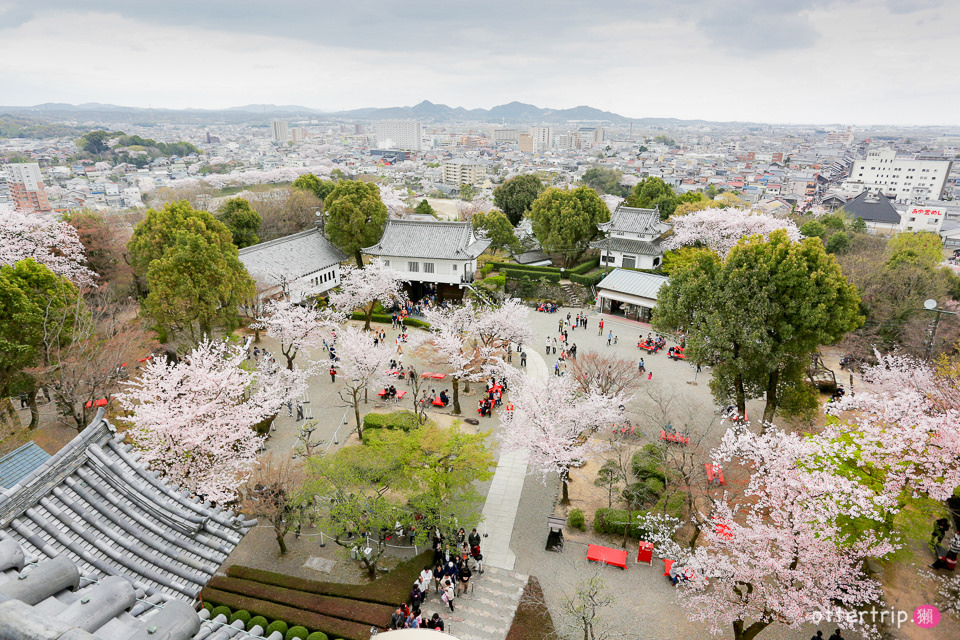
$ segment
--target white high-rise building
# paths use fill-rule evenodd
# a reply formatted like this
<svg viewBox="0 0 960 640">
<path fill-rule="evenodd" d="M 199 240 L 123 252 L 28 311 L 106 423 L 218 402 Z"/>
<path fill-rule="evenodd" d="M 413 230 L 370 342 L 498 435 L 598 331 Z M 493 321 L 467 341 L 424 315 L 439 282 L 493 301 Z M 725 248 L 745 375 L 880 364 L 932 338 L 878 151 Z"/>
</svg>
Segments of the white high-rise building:
<svg viewBox="0 0 960 640">
<path fill-rule="evenodd" d="M 857 193 L 879 191 L 903 203 L 942 199 L 952 164 L 950 160 L 919 160 L 912 157 L 898 157 L 896 151 L 890 148 L 868 150 L 866 158 L 854 162 L 848 179 L 843 182 L 844 191 Z"/>
<path fill-rule="evenodd" d="M 375 131 L 378 147 L 386 149 L 395 149 L 417 151 L 422 150 L 422 126 L 421 122 L 393 120 L 395 121 L 380 121 L 375 124 Z"/>
<path fill-rule="evenodd" d="M 530 133 L 533 139 L 533 148 L 534 152 L 539 152 L 549 150 L 552 146 L 552 127 L 532 127 Z"/>
<path fill-rule="evenodd" d="M 283 120 L 273 120 L 272 125 L 272 132 L 273 140 L 277 142 L 287 142 L 289 139 L 289 135 L 287 122 Z"/>
</svg>

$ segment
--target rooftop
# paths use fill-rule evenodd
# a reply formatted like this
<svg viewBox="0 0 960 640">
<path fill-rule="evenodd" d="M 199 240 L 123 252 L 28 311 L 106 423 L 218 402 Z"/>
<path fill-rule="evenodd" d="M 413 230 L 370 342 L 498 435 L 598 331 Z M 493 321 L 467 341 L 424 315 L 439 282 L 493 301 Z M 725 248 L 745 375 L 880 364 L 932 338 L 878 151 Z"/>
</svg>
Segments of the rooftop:
<svg viewBox="0 0 960 640">
<path fill-rule="evenodd" d="M 642 272 L 616 268 L 597 285 L 598 290 L 606 290 L 651 299 L 656 299 L 660 288 L 669 282 L 669 277 Z"/>
<path fill-rule="evenodd" d="M 380 242 L 374 246 L 363 249 L 364 254 L 374 256 L 461 260 L 474 259 L 490 246 L 491 240 L 475 237 L 470 222 L 448 222 L 388 219 L 385 226 Z"/>
<path fill-rule="evenodd" d="M 842 208 L 855 218 L 860 217 L 866 222 L 900 224 L 900 215 L 893 206 L 891 199 L 880 193 L 873 193 L 866 191 L 845 203 Z"/>
<path fill-rule="evenodd" d="M 659 237 L 673 226 L 660 220 L 660 214 L 658 209 L 649 209 L 629 207 L 620 203 L 614 211 L 609 222 L 598 225 L 601 230 L 610 232 L 615 235 L 618 231 L 653 235 Z"/>
<path fill-rule="evenodd" d="M 0 488 L 6 489 L 12 487 L 24 477 L 41 465 L 51 456 L 32 441 L 0 458 Z"/>
<path fill-rule="evenodd" d="M 262 284 L 279 284 L 284 281 L 291 281 L 329 267 L 346 259 L 346 255 L 322 236 L 318 229 L 312 229 L 248 247 L 239 250 L 239 258 L 252 276 Z"/>
</svg>

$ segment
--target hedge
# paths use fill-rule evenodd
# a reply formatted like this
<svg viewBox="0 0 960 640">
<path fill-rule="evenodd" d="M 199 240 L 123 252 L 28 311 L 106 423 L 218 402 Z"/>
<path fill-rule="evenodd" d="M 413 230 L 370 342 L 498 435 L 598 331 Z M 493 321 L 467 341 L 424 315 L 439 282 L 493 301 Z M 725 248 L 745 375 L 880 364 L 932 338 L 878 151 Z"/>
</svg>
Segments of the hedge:
<svg viewBox="0 0 960 640">
<path fill-rule="evenodd" d="M 370 625 L 336 618 L 275 603 L 205 587 L 203 591 L 204 597 L 216 602 L 223 602 L 235 607 L 252 611 L 275 620 L 267 628 L 264 636 L 268 637 L 274 630 L 285 634 L 288 627 L 285 621 L 311 629 L 322 630 L 325 634 L 346 640 L 368 640 Z"/>
<path fill-rule="evenodd" d="M 594 530 L 599 533 L 618 534 L 622 535 L 624 528 L 628 522 L 632 523 L 636 521 L 637 516 L 646 514 L 646 511 L 637 511 L 627 512 L 626 510 L 607 508 L 601 508 L 596 511 L 594 518 Z M 628 534 L 629 537 L 639 539 L 647 535 L 647 532 L 635 524 L 631 524 Z"/>
<path fill-rule="evenodd" d="M 489 285 L 501 287 L 505 286 L 506 280 L 506 275 L 500 275 L 498 276 L 490 276 L 483 279 L 482 282 Z"/>
<path fill-rule="evenodd" d="M 308 629 L 302 626 L 295 626 L 288 629 L 284 637 L 284 640 L 306 640 L 309 633 Z"/>
<path fill-rule="evenodd" d="M 531 281 L 543 280 L 554 283 L 560 282 L 560 274 L 547 272 L 527 272 L 522 270 L 512 269 L 504 269 L 499 273 L 509 279 L 520 280 L 525 278 Z"/>
<path fill-rule="evenodd" d="M 363 585 L 323 582 L 237 565 L 231 566 L 227 571 L 228 576 L 324 595 L 337 596 L 368 602 L 384 604 L 390 606 L 392 611 L 398 603 L 408 600 L 410 586 L 418 579 L 421 569 L 432 562 L 433 554 L 431 550 L 426 550 L 417 556 L 401 563 L 388 574 L 371 583 Z"/>
<path fill-rule="evenodd" d="M 408 317 L 404 319 L 404 325 L 409 328 L 411 327 L 425 329 L 430 329 L 430 323 L 417 319 Z M 371 317 L 371 322 L 384 323 L 392 323 L 392 316 L 390 315 L 374 313 Z M 366 321 L 366 315 L 361 311 L 354 311 L 351 317 L 354 320 Z"/>
<path fill-rule="evenodd" d="M 363 421 L 364 433 L 368 429 L 399 429 L 407 432 L 418 427 L 417 417 L 414 413 L 407 411 L 399 411 L 388 413 L 369 413 L 364 416 Z"/>
<path fill-rule="evenodd" d="M 221 591 L 286 605 L 340 619 L 377 626 L 387 626 L 393 609 L 387 605 L 366 602 L 335 596 L 326 596 L 238 578 L 216 576 L 207 584 L 212 588 Z"/>
<path fill-rule="evenodd" d="M 588 273 L 593 269 L 599 266 L 600 262 L 599 256 L 567 270 L 567 273 L 579 275 L 584 275 Z"/>
<path fill-rule="evenodd" d="M 268 625 L 268 621 L 265 617 L 257 615 L 250 619 L 246 626 L 246 630 L 249 631 L 255 626 L 260 626 L 262 630 L 265 630 Z"/>
<path fill-rule="evenodd" d="M 571 274 L 569 278 L 573 283 L 588 287 L 595 286 L 602 281 L 606 274 L 602 273 L 591 275 L 585 275 Z"/>
<path fill-rule="evenodd" d="M 329 640 L 327 635 L 322 632 L 314 632 L 307 635 L 307 640 Z"/>
</svg>

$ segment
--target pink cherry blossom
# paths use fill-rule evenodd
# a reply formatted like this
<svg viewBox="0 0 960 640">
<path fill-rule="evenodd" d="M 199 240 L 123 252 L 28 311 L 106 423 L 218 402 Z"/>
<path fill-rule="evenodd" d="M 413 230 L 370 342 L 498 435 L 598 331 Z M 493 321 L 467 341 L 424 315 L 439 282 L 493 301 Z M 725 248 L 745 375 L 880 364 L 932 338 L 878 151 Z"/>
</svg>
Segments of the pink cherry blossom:
<svg viewBox="0 0 960 640">
<path fill-rule="evenodd" d="M 85 250 L 74 227 L 66 222 L 60 222 L 48 217 L 37 214 L 28 214 L 17 211 L 10 207 L 0 207 L 0 265 L 11 265 L 22 259 L 31 258 L 37 262 L 46 266 L 53 272 L 70 280 L 79 287 L 85 287 L 93 285 L 96 274 L 86 266 Z"/>
<path fill-rule="evenodd" d="M 671 250 L 690 245 L 702 245 L 725 257 L 742 238 L 757 235 L 768 237 L 771 232 L 778 229 L 785 229 L 791 241 L 799 241 L 801 237 L 798 228 L 792 221 L 767 214 L 758 213 L 732 208 L 711 208 L 685 215 L 672 217 L 673 232 L 662 244 L 663 250 Z"/>
<path fill-rule="evenodd" d="M 330 294 L 329 299 L 332 306 L 346 314 L 379 302 L 386 307 L 394 301 L 403 301 L 405 298 L 399 273 L 384 265 L 382 260 L 374 259 L 362 269 L 350 266 L 341 266 L 341 278 L 339 290 Z"/>
<path fill-rule="evenodd" d="M 240 347 L 221 341 L 204 341 L 176 364 L 157 358 L 146 365 L 138 378 L 128 383 L 117 399 L 126 414 L 123 420 L 131 425 L 129 433 L 144 462 L 172 482 L 217 503 L 223 503 L 234 499 L 254 467 L 263 439 L 253 431 L 254 426 L 278 414 L 287 402 L 301 395 L 307 386 L 302 372 L 288 370 L 266 360 L 258 370 L 250 371 L 245 367 L 246 353 Z"/>
<path fill-rule="evenodd" d="M 279 341 L 281 345 L 281 350 L 287 361 L 287 369 L 293 369 L 293 361 L 301 350 L 317 347 L 322 343 L 324 330 L 342 323 L 345 319 L 343 315 L 326 309 L 322 310 L 311 304 L 297 305 L 284 298 L 268 301 L 264 306 L 264 314 L 258 318 L 255 327 L 265 331 L 267 335 Z"/>
</svg>

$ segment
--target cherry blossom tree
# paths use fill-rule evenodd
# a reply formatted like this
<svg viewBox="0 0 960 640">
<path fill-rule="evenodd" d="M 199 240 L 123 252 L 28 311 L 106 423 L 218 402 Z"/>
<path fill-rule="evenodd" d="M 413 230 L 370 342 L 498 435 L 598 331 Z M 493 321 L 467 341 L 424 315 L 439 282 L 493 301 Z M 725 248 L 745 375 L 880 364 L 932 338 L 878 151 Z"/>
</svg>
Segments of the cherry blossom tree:
<svg viewBox="0 0 960 640">
<path fill-rule="evenodd" d="M 260 369 L 252 371 L 245 368 L 246 354 L 242 348 L 222 342 L 205 340 L 177 363 L 157 359 L 147 364 L 138 378 L 130 383 L 116 397 L 127 416 L 123 419 L 131 425 L 130 435 L 143 460 L 170 481 L 217 503 L 234 500 L 254 467 L 263 439 L 254 432 L 254 426 L 276 415 L 287 401 L 302 394 L 306 387 L 305 378 L 299 373 L 265 361 Z"/>
<path fill-rule="evenodd" d="M 311 304 L 298 305 L 282 298 L 267 302 L 264 306 L 264 314 L 256 320 L 257 328 L 264 330 L 269 336 L 279 341 L 281 345 L 281 351 L 286 359 L 288 369 L 293 370 L 294 360 L 301 350 L 316 347 L 322 342 L 324 330 L 342 323 L 345 319 L 342 315 L 326 309 L 322 310 Z"/>
<path fill-rule="evenodd" d="M 759 435 L 743 429 L 728 431 L 717 453 L 717 462 L 741 461 L 751 472 L 743 500 L 735 501 L 726 496 L 716 501 L 710 524 L 701 532 L 705 543 L 680 561 L 695 576 L 679 584 L 684 609 L 692 620 L 707 622 L 715 634 L 732 626 L 736 640 L 751 640 L 772 623 L 782 624 L 795 629 L 821 615 L 852 612 L 859 606 L 875 601 L 881 594 L 880 584 L 861 573 L 864 559 L 884 557 L 895 548 L 881 533 L 868 528 L 853 534 L 844 525 L 852 518 L 861 517 L 880 521 L 890 503 L 854 478 L 835 472 L 832 461 L 824 456 L 818 439 L 789 434 L 772 428 Z M 837 625 L 850 627 L 850 620 L 843 618 Z M 853 626 L 860 625 L 854 612 Z"/>
<path fill-rule="evenodd" d="M 590 436 L 603 426 L 614 424 L 622 420 L 624 399 L 620 394 L 605 396 L 595 389 L 585 393 L 570 377 L 547 376 L 545 380 L 536 379 L 519 372 L 510 372 L 511 397 L 516 409 L 505 417 L 506 426 L 501 442 L 505 451 L 521 450 L 527 452 L 529 465 L 534 472 L 543 477 L 551 473 L 558 473 L 562 481 L 562 501 L 569 502 L 568 484 L 570 468 L 578 462 L 593 456 L 604 448 L 602 443 Z"/>
<path fill-rule="evenodd" d="M 369 330 L 373 312 L 378 303 L 386 306 L 395 302 L 401 302 L 406 299 L 399 273 L 384 265 L 383 260 L 375 259 L 362 269 L 349 266 L 342 266 L 339 291 L 330 294 L 329 299 L 332 307 L 349 314 L 358 308 L 365 314 L 365 329 Z"/>
<path fill-rule="evenodd" d="M 393 351 L 382 340 L 375 344 L 373 334 L 345 324 L 337 333 L 336 351 L 339 361 L 339 374 L 345 382 L 340 394 L 341 399 L 353 406 L 358 436 L 363 437 L 363 427 L 360 414 L 361 399 L 365 401 L 368 391 L 372 388 L 376 392 L 396 377 L 388 373 Z"/>
<path fill-rule="evenodd" d="M 926 364 L 908 356 L 876 353 L 878 364 L 865 370 L 864 379 L 869 386 L 828 405 L 827 413 L 846 420 L 830 420 L 821 436 L 838 454 L 854 451 L 860 467 L 868 466 L 883 483 L 885 493 L 893 498 L 905 493 L 925 493 L 934 500 L 947 500 L 960 484 L 960 376 L 955 365 L 946 364 L 936 373 Z"/>
<path fill-rule="evenodd" d="M 767 239 L 770 233 L 778 229 L 785 229 L 789 239 L 794 242 L 800 241 L 801 237 L 799 230 L 792 221 L 770 215 L 729 208 L 710 208 L 683 216 L 672 218 L 673 232 L 662 244 L 663 249 L 667 251 L 690 245 L 702 245 L 725 257 L 742 238 L 760 234 Z"/>
<path fill-rule="evenodd" d="M 0 265 L 12 265 L 25 258 L 33 258 L 36 262 L 44 265 L 56 274 L 68 279 L 80 288 L 92 286 L 97 275 L 86 266 L 86 259 L 83 246 L 75 228 L 66 222 L 60 222 L 44 216 L 19 212 L 8 206 L 0 206 Z"/>
<path fill-rule="evenodd" d="M 381 200 L 387 208 L 389 217 L 402 217 L 410 208 L 406 201 L 406 193 L 403 191 L 389 184 L 378 185 L 380 190 L 380 196 Z"/>
<path fill-rule="evenodd" d="M 530 310 L 517 301 L 509 300 L 498 306 L 476 305 L 469 299 L 463 306 L 440 308 L 429 308 L 424 311 L 425 318 L 431 324 L 432 334 L 428 342 L 434 348 L 433 359 L 452 370 L 453 414 L 460 414 L 459 391 L 461 382 L 477 381 L 501 368 L 504 359 L 511 344 L 521 344 L 532 340 L 532 333 L 525 321 Z"/>
</svg>

